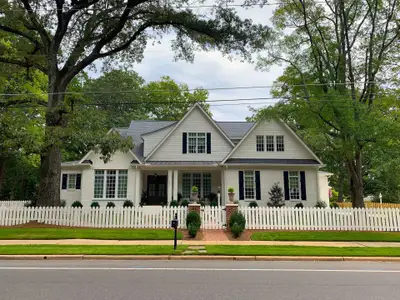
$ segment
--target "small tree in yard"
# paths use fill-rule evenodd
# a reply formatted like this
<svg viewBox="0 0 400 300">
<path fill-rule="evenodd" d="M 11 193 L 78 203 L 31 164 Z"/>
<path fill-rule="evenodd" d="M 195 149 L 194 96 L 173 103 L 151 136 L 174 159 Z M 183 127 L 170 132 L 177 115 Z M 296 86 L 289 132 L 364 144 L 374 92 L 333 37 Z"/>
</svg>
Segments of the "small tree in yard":
<svg viewBox="0 0 400 300">
<path fill-rule="evenodd" d="M 279 185 L 278 183 L 274 183 L 274 184 L 271 188 L 271 189 L 268 193 L 270 197 L 270 201 L 267 205 L 270 207 L 281 207 L 285 205 L 284 201 L 283 200 L 283 194 L 282 189 Z"/>
</svg>

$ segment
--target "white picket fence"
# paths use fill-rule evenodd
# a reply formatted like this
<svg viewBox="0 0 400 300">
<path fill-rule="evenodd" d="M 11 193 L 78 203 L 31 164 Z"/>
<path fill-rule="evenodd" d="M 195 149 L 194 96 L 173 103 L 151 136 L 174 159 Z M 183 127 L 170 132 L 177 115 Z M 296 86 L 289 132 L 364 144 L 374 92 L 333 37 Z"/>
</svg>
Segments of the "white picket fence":
<svg viewBox="0 0 400 300">
<path fill-rule="evenodd" d="M 103 228 L 170 228 L 171 222 L 177 212 L 179 223 L 179 228 L 187 228 L 185 223 L 187 212 L 187 207 L 164 207 L 157 209 L 148 209 L 148 207 L 116 208 L 88 208 L 56 207 L 45 207 L 47 208 L 36 207 L 32 208 L 28 207 L 20 208 L 0 208 L 0 226 L 10 226 L 28 223 L 34 221 L 41 223 L 64 226 Z"/>
<path fill-rule="evenodd" d="M 202 229 L 223 229 L 226 224 L 226 213 L 223 207 L 220 206 L 218 207 L 205 206 L 201 208 L 201 215 L 200 213 L 202 225 L 201 226 Z"/>
<path fill-rule="evenodd" d="M 278 230 L 317 230 L 326 231 L 330 230 L 351 231 L 400 231 L 400 210 L 391 208 L 371 208 L 366 209 L 352 208 L 282 208 L 257 207 L 255 208 L 243 207 L 238 208 L 244 215 L 246 219 L 246 229 L 253 229 Z"/>
<path fill-rule="evenodd" d="M 25 204 L 27 204 L 31 202 L 32 201 L 26 200 L 19 200 L 15 201 L 0 201 L 0 208 L 21 208 L 25 206 Z"/>
</svg>

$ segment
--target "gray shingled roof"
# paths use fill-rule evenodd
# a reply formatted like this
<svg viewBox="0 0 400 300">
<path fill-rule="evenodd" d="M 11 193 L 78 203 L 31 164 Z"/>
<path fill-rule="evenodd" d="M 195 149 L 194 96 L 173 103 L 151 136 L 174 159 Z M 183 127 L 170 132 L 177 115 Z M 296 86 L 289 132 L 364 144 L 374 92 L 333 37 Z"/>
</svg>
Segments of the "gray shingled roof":
<svg viewBox="0 0 400 300">
<path fill-rule="evenodd" d="M 206 165 L 216 165 L 220 162 L 218 161 L 149 161 L 148 164 L 155 165 L 171 165 L 188 166 L 199 165 L 201 166 Z"/>
<path fill-rule="evenodd" d="M 321 164 L 316 160 L 312 159 L 255 159 L 249 158 L 251 159 L 243 158 L 231 158 L 233 159 L 229 159 L 224 163 L 229 164 L 275 164 L 286 165 L 307 164 L 313 165 L 313 164 L 317 165 Z"/>
<path fill-rule="evenodd" d="M 143 158 L 143 141 L 141 137 L 142 135 L 153 132 L 172 125 L 176 123 L 176 121 L 161 121 L 139 120 L 133 120 L 128 128 L 115 128 L 123 137 L 131 136 L 135 145 L 133 151 L 138 158 L 142 160 Z M 254 124 L 253 122 L 247 122 L 241 121 L 243 122 L 215 122 L 225 133 L 230 139 L 241 139 L 249 130 Z"/>
</svg>

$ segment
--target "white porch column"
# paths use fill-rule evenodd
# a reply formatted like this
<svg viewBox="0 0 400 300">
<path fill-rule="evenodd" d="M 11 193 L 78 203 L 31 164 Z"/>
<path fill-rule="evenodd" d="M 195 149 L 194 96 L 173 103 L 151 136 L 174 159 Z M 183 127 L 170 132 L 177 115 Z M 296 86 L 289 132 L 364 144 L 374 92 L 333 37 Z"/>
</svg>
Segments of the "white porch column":
<svg viewBox="0 0 400 300">
<path fill-rule="evenodd" d="M 173 200 L 179 201 L 178 200 L 178 170 L 174 170 L 173 173 Z"/>
<path fill-rule="evenodd" d="M 172 174 L 173 174 L 172 170 L 168 170 L 167 182 L 168 187 L 167 192 L 167 200 L 168 204 L 170 204 L 172 200 L 172 196 L 173 182 Z"/>
<path fill-rule="evenodd" d="M 135 206 L 139 206 L 141 199 L 141 178 L 142 174 L 140 170 L 138 169 L 136 169 L 135 176 L 135 191 L 134 196 L 135 194 L 134 204 Z"/>
</svg>

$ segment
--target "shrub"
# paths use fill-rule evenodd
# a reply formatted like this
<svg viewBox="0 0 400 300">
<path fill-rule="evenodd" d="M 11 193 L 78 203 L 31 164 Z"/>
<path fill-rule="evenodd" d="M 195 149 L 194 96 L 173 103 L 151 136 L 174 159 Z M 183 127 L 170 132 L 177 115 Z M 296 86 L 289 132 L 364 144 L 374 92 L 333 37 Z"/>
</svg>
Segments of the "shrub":
<svg viewBox="0 0 400 300">
<path fill-rule="evenodd" d="M 106 206 L 106 208 L 114 208 L 115 206 L 116 205 L 112 202 L 108 202 Z"/>
<path fill-rule="evenodd" d="M 234 188 L 232 187 L 228 187 L 228 192 L 230 193 L 234 193 Z"/>
<path fill-rule="evenodd" d="M 74 201 L 71 206 L 71 207 L 76 208 L 82 208 L 83 206 L 81 202 L 79 201 Z"/>
<path fill-rule="evenodd" d="M 201 221 L 200 214 L 194 211 L 192 211 L 187 214 L 186 223 L 188 229 L 190 224 L 194 224 L 199 229 L 201 225 Z"/>
<path fill-rule="evenodd" d="M 179 205 L 178 201 L 174 200 L 173 199 L 170 203 L 170 207 L 178 207 Z"/>
<path fill-rule="evenodd" d="M 249 207 L 258 207 L 258 203 L 255 201 L 253 201 L 249 203 Z"/>
<path fill-rule="evenodd" d="M 217 207 L 218 205 L 218 201 L 216 200 L 214 200 L 210 202 L 210 206 L 213 207 Z"/>
<path fill-rule="evenodd" d="M 270 207 L 281 207 L 285 205 L 285 203 L 283 200 L 283 193 L 282 189 L 279 185 L 278 183 L 274 183 L 269 192 L 268 193 L 270 197 L 270 202 L 269 202 L 266 204 Z"/>
<path fill-rule="evenodd" d="M 205 206 L 206 204 L 206 203 L 205 199 L 201 199 L 200 198 L 199 203 L 201 206 Z"/>
<path fill-rule="evenodd" d="M 124 200 L 123 207 L 124 208 L 129 207 L 133 207 L 134 205 L 132 201 L 128 200 L 126 200 L 125 202 Z"/>
<path fill-rule="evenodd" d="M 239 205 L 239 200 L 235 200 L 234 199 L 233 204 L 235 204 Z"/>
<path fill-rule="evenodd" d="M 295 208 L 302 208 L 305 206 L 301 203 L 297 203 L 295 206 Z"/>
<path fill-rule="evenodd" d="M 188 233 L 190 237 L 195 238 L 199 229 L 195 224 L 191 223 L 190 225 L 189 223 L 188 229 Z"/>
<path fill-rule="evenodd" d="M 229 221 L 229 225 L 230 229 L 234 236 L 235 237 L 239 237 L 241 234 L 245 229 L 246 221 L 244 216 L 241 212 L 237 211 L 236 212 L 232 214 L 230 219 Z"/>
<path fill-rule="evenodd" d="M 92 208 L 99 208 L 100 207 L 99 203 L 95 201 L 96 202 L 92 202 L 90 206 Z"/>
<path fill-rule="evenodd" d="M 333 208 L 339 208 L 339 205 L 336 203 L 334 202 L 330 204 L 330 207 Z"/>
<path fill-rule="evenodd" d="M 218 195 L 215 193 L 211 192 L 206 198 L 208 199 L 210 203 L 214 201 L 218 201 Z"/>
<path fill-rule="evenodd" d="M 181 201 L 181 206 L 186 207 L 188 206 L 189 202 L 189 201 L 185 199 Z"/>
<path fill-rule="evenodd" d="M 238 224 L 236 223 L 235 222 L 231 228 L 231 231 L 234 237 L 237 238 L 241 235 L 244 230 L 244 228 Z"/>
<path fill-rule="evenodd" d="M 61 200 L 60 203 L 60 207 L 66 207 L 66 200 Z"/>
<path fill-rule="evenodd" d="M 317 208 L 326 208 L 327 204 L 326 206 L 326 203 L 320 200 L 318 200 L 316 205 L 314 206 Z"/>
<path fill-rule="evenodd" d="M 192 189 L 192 193 L 198 193 L 198 187 L 197 186 L 193 186 Z"/>
<path fill-rule="evenodd" d="M 32 201 L 30 201 L 26 203 L 25 202 L 24 207 L 35 207 L 35 203 Z"/>
</svg>

